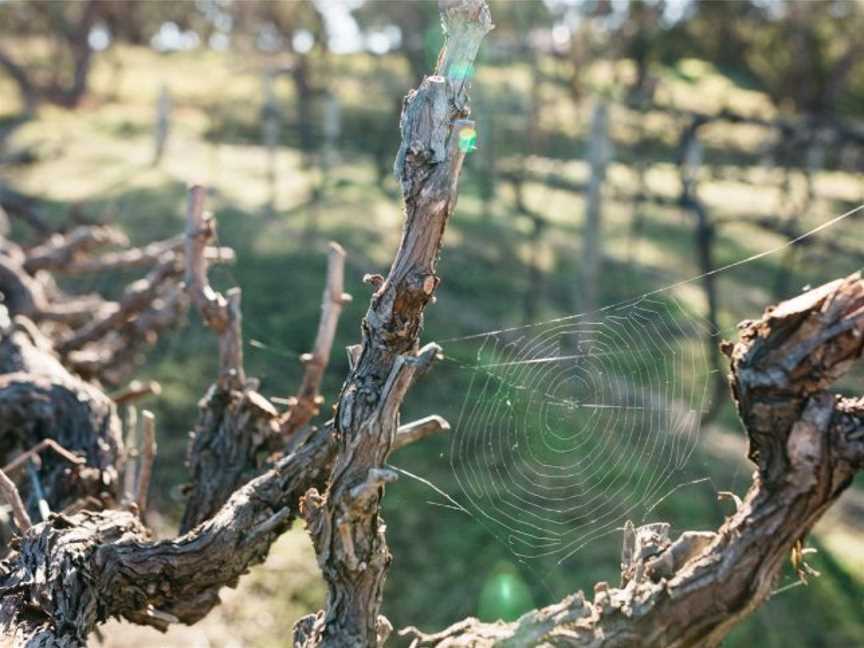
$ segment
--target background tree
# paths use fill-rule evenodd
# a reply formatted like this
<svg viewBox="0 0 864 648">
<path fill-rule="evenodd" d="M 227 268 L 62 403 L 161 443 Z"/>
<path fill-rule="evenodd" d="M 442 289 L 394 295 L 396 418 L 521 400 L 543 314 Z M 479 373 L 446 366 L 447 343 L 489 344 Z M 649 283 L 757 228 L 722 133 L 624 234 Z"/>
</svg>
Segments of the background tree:
<svg viewBox="0 0 864 648">
<path fill-rule="evenodd" d="M 40 100 L 68 107 L 74 107 L 79 103 L 86 92 L 93 50 L 89 39 L 91 31 L 98 17 L 99 0 L 90 0 L 72 5 L 37 1 L 27 3 L 5 3 L 0 9 L 0 19 L 4 20 L 7 31 L 21 26 L 24 33 L 52 32 L 56 37 L 51 53 L 43 53 L 45 63 L 37 66 L 29 66 L 17 61 L 12 52 L 0 48 L 0 65 L 17 85 L 25 112 L 32 112 Z"/>
</svg>

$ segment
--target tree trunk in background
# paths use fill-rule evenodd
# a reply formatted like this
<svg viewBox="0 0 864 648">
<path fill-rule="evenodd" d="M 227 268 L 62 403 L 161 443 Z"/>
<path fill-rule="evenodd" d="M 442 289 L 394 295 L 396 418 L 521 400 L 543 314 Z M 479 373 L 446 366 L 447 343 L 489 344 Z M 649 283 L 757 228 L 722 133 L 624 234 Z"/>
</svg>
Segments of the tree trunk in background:
<svg viewBox="0 0 864 648">
<path fill-rule="evenodd" d="M 93 52 L 89 42 L 89 36 L 98 16 L 99 0 L 86 0 L 78 18 L 74 23 L 68 20 L 60 3 L 31 3 L 32 10 L 41 13 L 52 25 L 58 37 L 56 41 L 57 46 L 67 48 L 72 63 L 71 80 L 65 85 L 57 79 L 62 75 L 56 70 L 51 81 L 44 84 L 36 84 L 27 69 L 16 62 L 8 51 L 0 49 L 0 68 L 4 69 L 17 85 L 24 105 L 24 113 L 32 114 L 40 101 L 46 101 L 67 108 L 76 108 L 85 95 L 91 67 Z M 56 51 L 53 56 L 61 66 L 63 57 Z"/>
<path fill-rule="evenodd" d="M 528 324 L 533 322 L 537 319 L 538 311 L 538 306 L 542 299 L 543 293 L 543 283 L 544 274 L 541 266 L 542 244 L 543 233 L 547 222 L 537 213 L 531 215 L 532 227 L 529 242 L 529 251 L 527 283 L 527 287 L 524 300 L 523 323 Z"/>
<path fill-rule="evenodd" d="M 87 91 L 92 59 L 94 53 L 89 43 L 89 35 L 95 21 L 95 14 L 85 9 L 85 14 L 70 40 L 73 62 L 73 78 L 71 86 L 62 95 L 62 100 L 58 102 L 66 107 L 74 108 L 78 106 Z"/>
<path fill-rule="evenodd" d="M 633 147 L 633 153 L 635 158 L 633 162 L 637 176 L 637 188 L 633 198 L 633 211 L 630 226 L 628 233 L 627 254 L 628 264 L 632 265 L 638 262 L 639 248 L 645 225 L 645 202 L 649 195 L 649 188 L 647 184 L 647 174 L 650 167 L 650 161 L 651 155 L 645 139 L 646 135 L 645 122 L 645 110 L 648 104 L 647 100 L 641 98 L 636 101 L 635 106 L 639 110 L 638 122 L 636 126 L 636 141 Z"/>
<path fill-rule="evenodd" d="M 297 124 L 300 147 L 302 152 L 303 168 L 310 168 L 309 157 L 314 149 L 314 134 L 311 127 L 314 122 L 312 117 L 313 109 L 312 105 L 314 93 L 309 77 L 309 59 L 307 55 L 297 53 L 295 56 L 291 71 L 297 103 Z"/>
<path fill-rule="evenodd" d="M 789 240 L 794 239 L 801 230 L 801 220 L 810 210 L 816 198 L 815 176 L 824 166 L 826 135 L 817 128 L 805 141 L 804 163 L 799 170 L 801 178 L 805 186 L 805 194 L 800 203 L 795 202 L 791 172 L 791 162 L 789 162 L 784 180 L 784 193 L 788 196 L 786 214 L 778 217 L 784 218 Z M 781 299 L 789 295 L 792 276 L 800 260 L 802 250 L 796 245 L 792 245 L 783 252 L 775 276 L 772 288 L 772 294 L 775 299 Z"/>
<path fill-rule="evenodd" d="M 39 99 L 37 91 L 25 69 L 14 62 L 6 52 L 0 49 L 0 66 L 15 83 L 17 87 L 22 106 L 22 113 L 26 116 L 31 116 L 35 113 Z"/>
<path fill-rule="evenodd" d="M 581 308 L 582 312 L 591 312 L 597 308 L 597 285 L 602 257 L 601 221 L 602 217 L 602 189 L 611 152 L 608 134 L 608 107 L 604 100 L 597 100 L 593 108 L 588 156 L 588 161 L 590 168 L 590 176 L 586 198 L 583 250 Z"/>
<path fill-rule="evenodd" d="M 706 335 L 705 344 L 712 376 L 712 392 L 708 410 L 702 413 L 702 422 L 706 423 L 715 417 L 723 401 L 723 397 L 728 389 L 721 365 L 719 346 L 718 302 L 717 298 L 716 277 L 710 272 L 714 270 L 713 249 L 715 230 L 705 207 L 698 195 L 698 176 L 703 160 L 703 147 L 698 137 L 699 129 L 705 123 L 698 119 L 686 128 L 682 136 L 680 168 L 682 191 L 680 200 L 683 207 L 691 211 L 695 219 L 695 242 L 699 271 L 702 276 L 702 282 L 707 308 L 706 317 L 711 329 Z"/>
<path fill-rule="evenodd" d="M 627 250 L 628 264 L 633 265 L 639 261 L 639 249 L 645 226 L 645 204 L 648 193 L 647 179 L 648 163 L 641 158 L 634 162 L 637 177 L 637 189 L 633 198 L 633 211 L 628 236 Z"/>
</svg>

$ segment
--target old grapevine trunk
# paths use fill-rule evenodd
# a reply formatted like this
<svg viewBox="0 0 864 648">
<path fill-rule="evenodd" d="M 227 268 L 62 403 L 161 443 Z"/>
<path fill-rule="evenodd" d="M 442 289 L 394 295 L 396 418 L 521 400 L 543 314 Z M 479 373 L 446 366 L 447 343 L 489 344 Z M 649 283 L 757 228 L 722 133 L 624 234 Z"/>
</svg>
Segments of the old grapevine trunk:
<svg viewBox="0 0 864 648">
<path fill-rule="evenodd" d="M 298 623 L 296 643 L 304 646 L 361 647 L 378 645 L 389 633 L 389 624 L 379 616 L 384 578 L 390 558 L 379 508 L 384 484 L 396 479 L 396 474 L 383 466 L 393 447 L 399 423 L 399 407 L 416 374 L 428 366 L 439 350 L 433 343 L 418 351 L 424 310 L 440 281 L 435 271 L 443 234 L 456 202 L 457 186 L 463 160 L 473 136 L 473 124 L 467 121 L 469 82 L 480 43 L 492 26 L 488 8 L 483 0 L 455 0 L 441 3 L 446 41 L 433 76 L 427 76 L 418 89 L 406 96 L 401 119 L 402 143 L 395 165 L 405 205 L 405 222 L 400 245 L 387 278 L 371 278 L 375 291 L 362 326 L 363 337 L 338 402 L 334 421 L 338 451 L 327 491 L 322 495 L 313 490 L 303 499 L 303 508 L 328 588 L 327 609 L 321 614 Z"/>
</svg>

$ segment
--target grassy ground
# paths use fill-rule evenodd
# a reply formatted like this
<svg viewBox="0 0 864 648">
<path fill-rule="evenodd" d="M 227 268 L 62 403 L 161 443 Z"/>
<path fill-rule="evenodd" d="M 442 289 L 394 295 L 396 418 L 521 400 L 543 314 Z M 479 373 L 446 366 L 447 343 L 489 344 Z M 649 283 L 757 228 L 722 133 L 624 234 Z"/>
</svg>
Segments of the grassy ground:
<svg viewBox="0 0 864 648">
<path fill-rule="evenodd" d="M 259 145 L 260 80 L 251 62 L 210 53 L 163 56 L 127 48 L 97 66 L 93 98 L 74 114 L 49 108 L 19 134 L 15 144 L 35 147 L 39 161 L 10 173 L 13 185 L 52 201 L 51 218 L 64 220 L 70 203 L 82 202 L 87 212 L 121 224 L 138 243 L 181 232 L 185 183 L 200 181 L 211 186 L 221 241 L 238 251 L 237 265 L 214 271 L 219 286 L 242 286 L 248 374 L 260 377 L 266 395 L 289 396 L 300 380 L 299 354 L 309 350 L 317 322 L 327 239 L 339 240 L 349 252 L 346 287 L 356 298 L 343 314 L 336 349 L 356 341 L 369 290 L 360 281 L 365 272 L 385 273 L 399 237 L 401 216 L 393 180 L 379 184 L 373 152 L 398 141 L 392 95 L 410 87 L 405 68 L 393 59 L 337 59 L 331 70 L 344 118 L 339 161 L 323 184 L 313 158 L 298 151 L 296 130 L 284 126 L 275 203 L 268 209 L 267 154 Z M 528 293 L 538 292 L 536 321 L 579 310 L 583 206 L 582 196 L 538 181 L 525 185 L 525 202 L 549 222 L 536 245 L 530 242 L 531 221 L 515 212 L 512 186 L 499 180 L 484 200 L 483 189 L 488 162 L 482 149 L 468 159 L 458 210 L 445 238 L 441 291 L 427 318 L 425 339 L 445 339 L 523 323 Z M 384 508 L 394 560 L 385 595 L 385 612 L 397 627 L 413 623 L 429 631 L 468 615 L 511 617 L 601 579 L 616 579 L 620 540 L 616 533 L 588 545 L 561 566 L 553 560 L 521 563 L 474 517 L 428 503 L 442 500 L 428 485 L 406 477 L 388 490 Z M 673 161 L 678 124 L 662 113 L 637 114 L 616 106 L 610 113 L 616 160 L 610 170 L 603 216 L 605 263 L 600 298 L 608 304 L 698 275 L 690 218 L 678 209 L 644 205 L 642 232 L 633 235 L 634 203 L 634 158 L 649 160 L 647 184 L 654 193 L 674 197 L 679 189 Z M 859 484 L 815 531 L 813 566 L 823 574 L 806 585 L 783 590 L 729 638 L 729 646 L 864 646 L 864 496 Z M 311 549 L 302 528 L 295 528 L 277 544 L 269 560 L 225 595 L 225 604 L 197 627 L 173 629 L 167 636 L 111 623 L 104 632 L 108 646 L 282 646 L 296 617 L 320 607 L 324 595 Z M 718 267 L 781 245 L 784 241 L 747 221 L 776 213 L 804 194 L 803 178 L 793 170 L 788 188 L 781 189 L 784 171 L 759 163 L 766 133 L 730 126 L 709 128 L 701 194 L 715 218 L 736 220 L 718 227 L 714 261 Z M 215 374 L 214 340 L 193 316 L 190 324 L 162 341 L 148 356 L 139 376 L 160 380 L 164 395 L 146 404 L 158 413 L 160 450 L 153 493 L 166 530 L 179 511 L 185 447 L 197 400 Z M 650 519 L 671 521 L 673 528 L 716 528 L 732 504 L 716 501 L 718 489 L 744 494 L 752 472 L 739 423 L 728 403 L 704 434 L 679 483 L 711 478 L 680 489 L 655 506 Z M 816 245 L 765 257 L 719 276 L 721 333 L 732 338 L 736 321 L 755 316 L 775 298 L 858 269 L 862 261 L 824 254 Z M 556 174 L 578 184 L 588 177 L 582 158 L 589 104 L 574 107 L 563 90 L 544 86 L 544 111 L 529 168 L 537 179 Z M 524 108 L 530 81 L 527 68 L 481 68 L 477 123 L 494 122 L 493 146 L 501 168 L 512 167 L 526 146 Z M 769 116 L 771 107 L 761 93 L 738 87 L 700 62 L 691 62 L 664 77 L 659 98 L 683 108 L 714 110 L 725 104 Z M 418 384 L 405 407 L 405 420 L 437 412 L 456 423 L 469 378 L 456 362 L 444 362 Z M 815 226 L 862 200 L 861 178 L 826 170 L 814 177 L 818 198 L 802 219 L 802 227 Z M 458 497 L 448 458 L 450 440 L 438 437 L 394 456 L 394 463 Z M 160 168 L 151 167 L 154 100 L 162 83 L 170 85 L 176 106 L 168 152 Z M 700 284 L 689 283 L 669 292 L 694 315 L 705 314 Z M 842 224 L 824 234 L 864 250 L 860 222 Z M 347 369 L 344 354 L 335 352 L 325 390 L 332 400 Z M 475 341 L 445 343 L 445 354 L 471 364 L 478 348 Z M 80 282 L 74 287 L 117 291 L 118 276 L 98 276 Z M 791 261 L 785 294 L 772 294 L 782 263 Z M 292 120 L 294 100 L 287 80 L 276 88 Z M 0 106 L 13 107 L 11 87 L 0 85 Z M 860 371 L 841 386 L 861 392 Z M 781 586 L 796 582 L 790 569 Z M 637 146 L 639 132 L 650 145 Z"/>
</svg>

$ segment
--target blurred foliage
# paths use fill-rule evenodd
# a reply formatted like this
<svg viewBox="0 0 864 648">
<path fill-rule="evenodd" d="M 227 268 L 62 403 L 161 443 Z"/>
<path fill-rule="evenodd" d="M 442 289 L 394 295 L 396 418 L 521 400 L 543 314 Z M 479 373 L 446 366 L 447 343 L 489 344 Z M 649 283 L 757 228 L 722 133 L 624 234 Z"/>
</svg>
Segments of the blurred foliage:
<svg viewBox="0 0 864 648">
<path fill-rule="evenodd" d="M 798 0 L 709 2 L 658 0 L 634 0 L 630 2 L 547 0 L 491 0 L 497 41 L 483 57 L 527 60 L 535 50 L 551 51 L 568 71 L 572 91 L 583 92 L 580 79 L 587 65 L 600 59 L 633 61 L 637 70 L 628 91 L 647 92 L 660 64 L 670 66 L 686 58 L 708 59 L 727 74 L 750 80 L 769 95 L 777 107 L 826 117 L 857 114 L 864 103 L 864 45 L 858 36 L 864 26 L 864 5 L 858 0 Z M 374 0 L 348 2 L 200 0 L 159 4 L 142 0 L 86 0 L 82 2 L 53 2 L 49 0 L 7 0 L 0 3 L 0 37 L 19 41 L 49 36 L 51 55 L 45 56 L 18 44 L 0 49 L 0 66 L 14 72 L 21 94 L 56 102 L 57 94 L 33 81 L 38 77 L 77 74 L 88 75 L 80 56 L 67 56 L 89 48 L 104 54 L 119 43 L 149 45 L 171 23 L 180 34 L 193 33 L 198 43 L 274 52 L 310 53 L 302 33 L 311 35 L 315 49 L 324 54 L 338 31 L 328 35 L 327 23 L 348 12 L 371 48 L 379 30 L 396 28 L 394 46 L 405 58 L 416 82 L 433 66 L 441 40 L 436 5 L 431 1 L 394 2 Z M 21 80 L 28 76 L 31 88 Z"/>
</svg>

